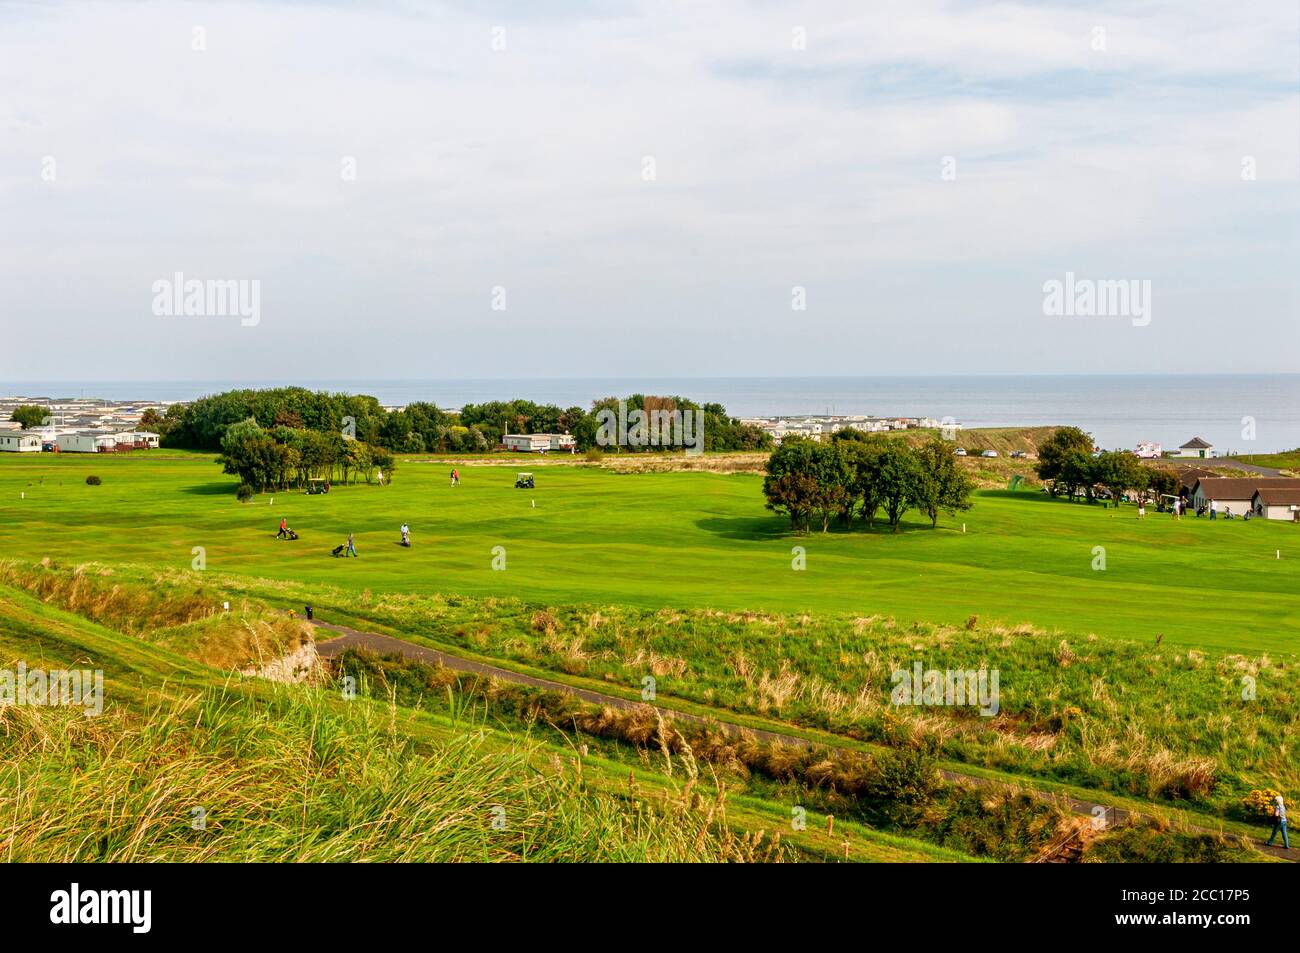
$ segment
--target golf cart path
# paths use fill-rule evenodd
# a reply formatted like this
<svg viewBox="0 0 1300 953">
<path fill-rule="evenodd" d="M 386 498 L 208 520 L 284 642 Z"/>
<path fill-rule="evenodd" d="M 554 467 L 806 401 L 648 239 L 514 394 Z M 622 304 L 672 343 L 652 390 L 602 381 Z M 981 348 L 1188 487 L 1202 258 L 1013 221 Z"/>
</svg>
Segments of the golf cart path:
<svg viewBox="0 0 1300 953">
<path fill-rule="evenodd" d="M 673 709 L 656 706 L 521 673 L 378 633 L 362 631 L 312 618 L 312 626 L 337 633 L 336 637 L 316 642 L 317 655 L 325 659 L 333 659 L 350 649 L 366 650 L 380 654 L 395 654 L 411 660 L 443 666 L 454 671 L 476 674 L 530 687 L 567 694 L 589 702 L 623 710 L 651 707 L 669 719 L 704 725 L 714 725 L 726 734 L 737 737 L 747 737 L 807 750 L 837 746 L 787 734 L 735 724 L 718 718 L 707 718 Z M 1103 815 L 1109 828 L 1140 814 L 1077 798 L 1028 789 L 1031 794 L 1045 800 L 1060 800 L 1074 813 L 1091 817 Z M 1002 782 L 942 769 L 940 773 L 945 780 L 987 787 L 1010 787 Z M 1262 851 L 1293 862 L 1300 861 L 1300 848 L 1267 847 L 1261 839 L 1253 838 L 1254 842 Z M 1210 830 L 1193 826 L 1197 830 Z"/>
</svg>

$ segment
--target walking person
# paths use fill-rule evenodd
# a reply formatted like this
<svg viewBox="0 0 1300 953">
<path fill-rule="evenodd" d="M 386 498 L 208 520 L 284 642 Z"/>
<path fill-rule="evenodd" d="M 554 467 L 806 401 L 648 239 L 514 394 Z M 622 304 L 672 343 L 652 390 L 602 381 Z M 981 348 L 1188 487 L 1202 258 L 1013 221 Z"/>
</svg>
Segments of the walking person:
<svg viewBox="0 0 1300 953">
<path fill-rule="evenodd" d="M 282 538 L 286 536 L 288 532 L 287 521 L 287 517 L 281 519 L 281 521 L 277 535 L 277 538 Z"/>
<path fill-rule="evenodd" d="M 1287 820 L 1283 796 L 1279 793 L 1274 800 L 1274 823 L 1272 831 L 1266 845 L 1271 846 L 1275 837 L 1280 830 L 1282 835 L 1283 847 L 1289 850 L 1289 842 L 1287 826 Z"/>
<path fill-rule="evenodd" d="M 1145 499 L 1139 499 L 1138 504 L 1138 519 L 1145 519 L 1146 511 Z"/>
<path fill-rule="evenodd" d="M 1217 518 L 1218 507 L 1217 500 L 1213 499 L 1210 502 L 1209 517 L 1211 521 L 1215 521 Z"/>
<path fill-rule="evenodd" d="M 349 532 L 346 544 L 345 557 L 350 556 L 359 556 L 354 546 L 354 538 L 353 533 Z"/>
</svg>

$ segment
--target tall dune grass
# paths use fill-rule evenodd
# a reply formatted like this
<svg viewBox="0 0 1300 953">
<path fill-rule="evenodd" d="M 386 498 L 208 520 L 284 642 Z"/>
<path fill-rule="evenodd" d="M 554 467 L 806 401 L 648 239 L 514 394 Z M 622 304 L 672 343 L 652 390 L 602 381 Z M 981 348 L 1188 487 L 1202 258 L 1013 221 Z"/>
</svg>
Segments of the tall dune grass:
<svg viewBox="0 0 1300 953">
<path fill-rule="evenodd" d="M 0 857 L 10 861 L 763 861 L 783 858 L 780 845 L 727 829 L 721 799 L 705 807 L 593 790 L 565 766 L 541 764 L 526 738 L 502 748 L 472 726 L 441 743 L 417 746 L 402 729 L 400 712 L 369 704 L 329 705 L 319 691 L 282 687 L 261 701 L 228 689 L 213 689 L 176 701 L 157 697 L 138 715 L 118 710 L 93 719 L 61 709 L 0 708 Z"/>
</svg>

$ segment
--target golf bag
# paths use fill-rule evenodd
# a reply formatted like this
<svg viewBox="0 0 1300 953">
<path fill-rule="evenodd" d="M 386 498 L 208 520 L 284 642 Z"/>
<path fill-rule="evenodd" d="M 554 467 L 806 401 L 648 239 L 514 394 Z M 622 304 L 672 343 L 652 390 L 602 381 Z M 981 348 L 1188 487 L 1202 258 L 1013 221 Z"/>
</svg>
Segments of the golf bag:
<svg viewBox="0 0 1300 953">
<path fill-rule="evenodd" d="M 343 552 L 345 548 L 345 544 L 341 544 L 332 549 L 332 556 L 339 557 Z"/>
</svg>

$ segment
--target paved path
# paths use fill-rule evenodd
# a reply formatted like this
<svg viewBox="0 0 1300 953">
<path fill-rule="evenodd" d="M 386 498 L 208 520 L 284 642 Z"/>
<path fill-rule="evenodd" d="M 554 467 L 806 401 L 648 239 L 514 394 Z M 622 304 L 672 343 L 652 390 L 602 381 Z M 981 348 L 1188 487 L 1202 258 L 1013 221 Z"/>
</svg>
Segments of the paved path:
<svg viewBox="0 0 1300 953">
<path fill-rule="evenodd" d="M 360 649 L 382 654 L 392 654 L 433 665 L 441 665 L 451 670 L 481 675 L 535 688 L 567 694 L 589 702 L 624 710 L 653 707 L 668 719 L 704 725 L 711 724 L 733 737 L 749 737 L 807 750 L 834 746 L 787 734 L 735 724 L 715 718 L 705 718 L 673 709 L 660 707 L 517 672 L 388 636 L 313 619 L 313 626 L 337 633 L 336 637 L 317 642 L 317 654 L 326 659 L 336 658 L 348 649 Z M 1074 813 L 1091 817 L 1104 814 L 1108 828 L 1123 823 L 1136 815 L 1126 809 L 1106 806 L 1086 800 L 1039 791 L 1029 791 L 1036 796 L 1048 800 L 1060 800 Z M 941 775 L 948 781 L 969 783 L 983 787 L 1007 787 L 1006 783 L 941 769 Z M 1300 861 L 1300 848 L 1266 847 L 1261 839 L 1254 842 L 1262 850 L 1291 861 Z"/>
<path fill-rule="evenodd" d="M 1260 476 L 1269 477 L 1280 477 L 1282 472 L 1278 469 L 1252 464 L 1235 459 L 1224 459 L 1205 460 L 1195 462 L 1191 465 L 1212 469 L 1216 468 L 1225 469 L 1237 469 Z"/>
</svg>

